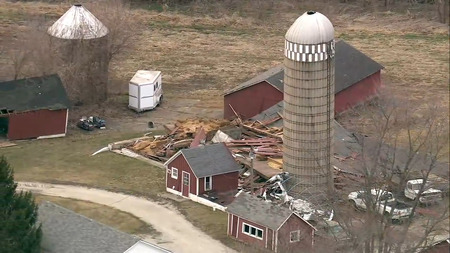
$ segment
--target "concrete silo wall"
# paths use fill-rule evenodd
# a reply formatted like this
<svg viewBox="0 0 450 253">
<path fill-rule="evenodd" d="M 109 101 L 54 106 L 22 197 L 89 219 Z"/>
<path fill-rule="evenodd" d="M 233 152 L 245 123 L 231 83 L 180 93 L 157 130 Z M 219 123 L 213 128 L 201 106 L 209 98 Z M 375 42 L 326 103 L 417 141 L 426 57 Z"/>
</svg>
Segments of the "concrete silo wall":
<svg viewBox="0 0 450 253">
<path fill-rule="evenodd" d="M 62 79 L 70 99 L 75 104 L 79 103 L 86 104 L 90 104 L 104 101 L 107 97 L 108 71 L 109 64 L 107 53 L 107 36 L 99 38 L 86 40 L 72 39 L 63 39 L 53 38 L 53 43 L 54 53 L 57 60 L 57 71 L 60 75 Z"/>
<path fill-rule="evenodd" d="M 300 44 L 295 45 L 296 52 L 289 55 L 289 47 L 284 62 L 285 67 L 284 86 L 284 122 L 283 141 L 284 145 L 283 162 L 284 170 L 289 172 L 293 178 L 289 181 L 290 196 L 308 198 L 312 196 L 317 197 L 324 196 L 332 183 L 331 172 L 331 156 L 333 152 L 333 129 L 332 124 L 334 117 L 334 63 L 334 40 L 328 43 L 317 45 L 308 45 L 310 53 L 299 53 Z M 321 56 L 317 56 L 317 47 L 326 48 Z M 316 48 L 315 53 L 311 52 L 312 47 Z"/>
</svg>

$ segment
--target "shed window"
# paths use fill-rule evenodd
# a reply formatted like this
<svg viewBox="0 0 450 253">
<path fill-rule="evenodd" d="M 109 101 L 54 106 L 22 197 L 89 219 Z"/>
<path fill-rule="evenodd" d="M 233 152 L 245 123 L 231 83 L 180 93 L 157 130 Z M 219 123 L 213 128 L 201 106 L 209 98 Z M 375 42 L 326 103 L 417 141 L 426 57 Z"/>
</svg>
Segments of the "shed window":
<svg viewBox="0 0 450 253">
<path fill-rule="evenodd" d="M 171 173 L 171 177 L 174 179 L 178 179 L 178 169 L 173 167 L 172 166 Z"/>
<path fill-rule="evenodd" d="M 291 243 L 296 242 L 298 242 L 300 239 L 300 230 L 295 230 L 297 231 L 291 231 L 290 234 L 290 241 Z"/>
<path fill-rule="evenodd" d="M 263 230 L 260 229 L 245 223 L 243 223 L 243 233 L 252 237 L 254 237 L 261 240 L 263 239 Z"/>
<path fill-rule="evenodd" d="M 212 177 L 205 177 L 205 191 L 208 191 L 212 189 Z"/>
</svg>

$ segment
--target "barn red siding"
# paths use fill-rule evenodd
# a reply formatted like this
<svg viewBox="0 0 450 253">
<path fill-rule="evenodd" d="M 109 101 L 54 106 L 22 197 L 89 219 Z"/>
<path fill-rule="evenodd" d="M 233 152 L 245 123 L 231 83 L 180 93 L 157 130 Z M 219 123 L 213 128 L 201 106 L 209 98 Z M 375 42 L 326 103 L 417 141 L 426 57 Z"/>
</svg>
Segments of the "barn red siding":
<svg viewBox="0 0 450 253">
<path fill-rule="evenodd" d="M 172 189 L 176 191 L 181 192 L 182 175 L 182 171 L 188 172 L 190 175 L 190 193 L 192 194 L 196 194 L 196 181 L 197 179 L 182 154 L 181 154 L 172 161 L 167 165 L 168 170 L 167 170 L 166 174 L 167 180 L 166 187 Z M 169 169 L 171 170 L 172 166 L 173 167 L 178 169 L 178 177 L 179 178 L 175 179 L 172 178 L 170 172 L 169 174 Z"/>
<path fill-rule="evenodd" d="M 283 93 L 271 85 L 264 81 L 263 82 L 256 84 L 252 86 L 227 95 L 224 98 L 224 118 L 229 119 L 235 117 L 235 116 L 229 105 L 231 104 L 236 112 L 243 118 L 241 119 L 247 119 L 252 117 L 269 108 L 279 102 L 283 99 Z"/>
<path fill-rule="evenodd" d="M 232 230 L 230 232 L 231 236 L 235 238 L 237 237 L 237 223 L 238 221 L 237 216 L 235 216 L 231 214 L 231 218 Z"/>
<path fill-rule="evenodd" d="M 274 250 L 273 245 L 274 247 L 274 243 L 273 230 L 269 229 L 267 229 L 267 248 L 271 250 Z"/>
<path fill-rule="evenodd" d="M 255 245 L 259 247 L 265 248 L 266 242 L 266 229 L 265 227 L 252 222 L 234 215 L 232 215 L 234 223 L 236 224 L 233 228 L 233 233 L 231 234 L 235 239 L 237 233 L 237 240 L 239 240 L 249 244 Z M 263 239 L 261 240 L 243 233 L 243 224 L 244 222 L 250 225 L 258 228 L 263 230 Z"/>
<path fill-rule="evenodd" d="M 9 117 L 8 135 L 7 137 L 11 140 L 36 138 L 42 136 L 56 135 L 60 134 L 64 134 L 66 130 L 67 116 L 67 109 L 55 110 L 50 110 L 44 109 L 40 110 L 18 113 L 11 114 Z"/>
<path fill-rule="evenodd" d="M 277 241 L 277 252 L 307 252 L 311 250 L 312 246 L 313 238 L 312 234 L 313 228 L 309 226 L 306 222 L 294 214 L 292 214 L 288 219 L 281 227 L 278 231 L 277 236 L 278 240 Z M 300 241 L 291 243 L 290 240 L 290 232 L 295 231 L 300 229 Z"/>
<path fill-rule="evenodd" d="M 368 100 L 376 95 L 381 87 L 381 71 L 379 71 L 353 85 L 348 88 L 341 91 L 336 95 L 335 100 L 335 113 L 337 114 L 345 111 L 355 106 Z"/>
<path fill-rule="evenodd" d="M 228 105 L 231 104 L 238 114 L 244 119 L 250 118 L 258 114 L 283 100 L 283 93 L 266 82 L 264 81 L 248 88 L 229 94 L 224 97 L 224 118 L 230 119 L 236 116 Z M 377 95 L 378 92 L 382 85 L 381 80 L 381 71 L 379 71 L 353 85 L 348 88 L 341 91 L 335 95 L 335 113 L 338 114 L 343 112 L 359 104 L 364 102 Z"/>
<path fill-rule="evenodd" d="M 239 172 L 233 172 L 229 173 L 213 176 L 212 181 L 212 190 L 216 192 L 225 192 L 237 189 L 238 185 Z M 199 181 L 199 195 L 203 194 L 205 192 L 204 188 L 204 178 L 200 178 Z"/>
</svg>

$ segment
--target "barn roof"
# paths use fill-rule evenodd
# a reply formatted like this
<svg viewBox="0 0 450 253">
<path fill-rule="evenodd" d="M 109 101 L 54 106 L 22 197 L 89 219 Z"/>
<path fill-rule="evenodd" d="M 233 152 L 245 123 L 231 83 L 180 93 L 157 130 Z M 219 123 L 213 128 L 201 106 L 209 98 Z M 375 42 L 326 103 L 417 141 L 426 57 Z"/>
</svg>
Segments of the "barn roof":
<svg viewBox="0 0 450 253">
<path fill-rule="evenodd" d="M 140 238 L 130 235 L 100 223 L 50 202 L 45 202 L 39 205 L 38 214 L 38 218 L 42 225 L 43 238 L 41 244 L 42 252 L 49 253 L 89 252 L 106 252 L 113 253 L 134 252 L 132 251 L 126 251 L 134 246 L 142 248 L 142 242 Z M 147 250 L 142 252 L 170 252 L 155 245 L 145 243 Z"/>
<path fill-rule="evenodd" d="M 277 79 L 272 80 L 275 83 L 269 83 L 271 84 L 282 92 L 283 92 L 283 77 L 284 73 L 282 64 L 272 68 L 268 70 L 243 83 L 227 91 L 226 91 L 225 95 L 227 95 L 246 88 L 250 87 L 263 81 L 268 81 L 269 77 L 270 78 L 276 77 L 274 76 L 280 77 L 278 82 L 275 82 Z"/>
<path fill-rule="evenodd" d="M 273 204 L 273 203 L 265 201 L 249 194 L 244 192 L 240 192 L 239 194 L 229 206 L 228 204 L 226 211 L 230 213 L 263 226 L 267 227 L 274 230 L 278 230 L 280 227 L 293 213 L 289 208 Z"/>
<path fill-rule="evenodd" d="M 47 76 L 8 81 L 0 83 L 0 109 L 12 110 L 16 112 L 30 111 L 42 109 L 49 109 L 53 110 L 69 108 L 70 102 L 67 96 L 66 92 L 58 75 L 55 74 Z"/>
<path fill-rule="evenodd" d="M 238 171 L 241 169 L 232 156 L 230 152 L 226 146 L 222 143 L 215 144 L 207 145 L 188 149 L 182 149 L 180 152 L 185 158 L 190 167 L 193 171 L 196 177 L 199 178 L 216 175 L 228 173 Z"/>
<path fill-rule="evenodd" d="M 366 55 L 342 40 L 341 40 L 336 43 L 335 65 L 335 94 L 357 83 L 363 79 L 375 73 L 384 68 L 384 67 Z M 254 85 L 264 81 L 266 81 L 273 86 L 282 92 L 284 89 L 284 66 L 279 65 L 227 91 L 224 93 L 227 95 Z"/>
</svg>

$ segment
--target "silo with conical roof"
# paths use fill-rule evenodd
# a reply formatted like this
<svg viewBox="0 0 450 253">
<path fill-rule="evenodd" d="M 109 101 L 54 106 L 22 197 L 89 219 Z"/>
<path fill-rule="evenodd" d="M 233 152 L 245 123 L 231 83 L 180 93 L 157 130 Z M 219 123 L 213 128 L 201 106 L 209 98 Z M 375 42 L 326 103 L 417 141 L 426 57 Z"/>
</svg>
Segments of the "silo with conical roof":
<svg viewBox="0 0 450 253">
<path fill-rule="evenodd" d="M 107 96 L 108 70 L 107 40 L 108 31 L 107 27 L 88 10 L 80 4 L 75 4 L 50 27 L 47 32 L 52 38 L 54 52 L 57 60 L 57 65 L 56 67 L 62 78 L 70 98 L 73 103 L 80 103 L 87 104 L 100 102 L 106 100 Z"/>
<path fill-rule="evenodd" d="M 309 11 L 300 16 L 292 25 L 285 35 L 284 84 L 284 95 L 283 168 L 292 176 L 288 183 L 289 194 L 294 197 L 312 200 L 316 198 L 322 199 L 331 185 L 331 156 L 333 152 L 333 131 L 332 124 L 334 117 L 334 91 L 335 77 L 334 57 L 335 51 L 334 28 L 329 19 L 319 12 Z"/>
</svg>

